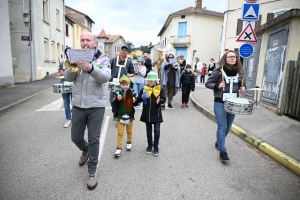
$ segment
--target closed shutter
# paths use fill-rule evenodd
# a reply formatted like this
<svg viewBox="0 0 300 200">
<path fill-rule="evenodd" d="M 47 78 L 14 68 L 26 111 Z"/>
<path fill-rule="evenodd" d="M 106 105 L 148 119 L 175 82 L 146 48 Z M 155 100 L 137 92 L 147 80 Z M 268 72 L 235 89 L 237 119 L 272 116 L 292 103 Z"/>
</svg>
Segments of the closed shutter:
<svg viewBox="0 0 300 200">
<path fill-rule="evenodd" d="M 265 22 L 268 22 L 273 19 L 274 19 L 274 13 L 268 13 L 267 16 L 267 21 Z"/>
<path fill-rule="evenodd" d="M 242 32 L 243 26 L 243 22 L 240 18 L 239 20 L 238 18 L 237 23 L 236 35 L 238 35 Z"/>
</svg>

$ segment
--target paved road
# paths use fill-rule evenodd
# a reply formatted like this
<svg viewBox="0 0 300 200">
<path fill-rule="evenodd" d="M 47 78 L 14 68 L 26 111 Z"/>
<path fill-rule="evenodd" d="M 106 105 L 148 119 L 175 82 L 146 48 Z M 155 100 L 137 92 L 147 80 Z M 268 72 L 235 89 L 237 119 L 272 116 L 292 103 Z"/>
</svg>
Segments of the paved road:
<svg viewBox="0 0 300 200">
<path fill-rule="evenodd" d="M 146 140 L 145 125 L 139 121 L 141 110 L 136 110 L 136 120 L 134 124 L 133 147 L 132 152 L 124 152 L 118 160 L 113 157 L 116 146 L 116 140 L 117 130 L 112 119 L 111 109 L 107 109 L 104 125 L 108 125 L 107 132 L 102 133 L 103 149 L 97 173 L 99 179 L 98 186 L 93 192 L 86 189 L 87 166 L 79 167 L 78 162 L 80 152 L 70 140 L 70 128 L 62 128 L 65 121 L 63 107 L 60 94 L 54 94 L 51 90 L 36 96 L 0 117 L 0 147 L 1 151 L 0 160 L 0 199 L 287 199 L 297 199 L 300 195 L 300 178 L 266 157 L 233 134 L 229 134 L 227 141 L 228 152 L 231 162 L 225 165 L 218 160 L 218 152 L 214 147 L 216 124 L 192 107 L 185 109 L 180 109 L 180 92 L 175 98 L 173 105 L 176 109 L 163 111 L 164 122 L 161 127 L 160 157 L 145 154 Z"/>
</svg>

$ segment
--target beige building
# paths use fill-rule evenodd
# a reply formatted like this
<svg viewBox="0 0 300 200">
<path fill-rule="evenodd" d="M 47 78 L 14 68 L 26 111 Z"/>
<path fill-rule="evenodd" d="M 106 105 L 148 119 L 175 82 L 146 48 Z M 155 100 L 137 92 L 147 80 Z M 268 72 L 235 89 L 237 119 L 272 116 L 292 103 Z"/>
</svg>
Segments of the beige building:
<svg viewBox="0 0 300 200">
<path fill-rule="evenodd" d="M 92 27 L 95 22 L 86 14 L 72 8 L 68 6 L 65 6 L 65 15 L 74 22 L 73 27 L 73 33 L 75 33 L 71 36 L 73 40 L 72 45 L 72 47 L 76 48 L 80 47 L 80 36 L 83 32 L 87 31 L 92 32 Z"/>
<path fill-rule="evenodd" d="M 300 92 L 296 88 L 298 84 L 288 85 L 293 79 L 287 78 L 287 71 L 290 67 L 289 62 L 299 60 L 300 44 L 299 46 L 300 19 L 300 1 L 289 0 L 281 1 L 277 1 L 259 0 L 260 6 L 259 20 L 251 23 L 254 27 L 258 42 L 252 44 L 254 48 L 254 52 L 252 56 L 242 60 L 245 72 L 247 88 L 253 88 L 257 86 L 264 89 L 263 91 L 258 91 L 256 98 L 256 93 L 252 90 L 247 90 L 247 97 L 258 100 L 260 104 L 268 107 L 278 112 L 282 112 L 282 107 L 285 106 L 288 98 L 286 91 L 293 90 L 296 95 L 300 96 Z M 236 41 L 238 35 L 243 29 L 247 22 L 241 21 L 241 8 L 244 1 L 240 0 L 229 0 L 224 22 L 225 31 L 221 48 L 223 52 L 229 49 L 234 49 L 238 52 L 239 48 L 243 43 Z M 296 107 L 300 113 L 300 98 Z"/>
<path fill-rule="evenodd" d="M 218 58 L 220 54 L 221 37 L 223 21 L 223 13 L 213 11 L 202 8 L 202 0 L 196 0 L 196 7 L 189 7 L 176 12 L 169 15 L 165 23 L 157 35 L 160 37 L 160 48 L 164 49 L 165 53 L 172 53 L 176 56 L 183 54 L 188 64 L 192 64 L 195 57 L 200 57 L 201 62 L 208 63 L 212 57 L 214 58 Z"/>
<path fill-rule="evenodd" d="M 111 58 L 114 57 L 116 52 L 120 52 L 122 46 L 127 45 L 127 44 L 123 36 L 119 35 L 114 35 L 106 34 L 105 30 L 103 28 L 97 37 L 98 41 L 98 45 L 101 50 Z"/>
</svg>

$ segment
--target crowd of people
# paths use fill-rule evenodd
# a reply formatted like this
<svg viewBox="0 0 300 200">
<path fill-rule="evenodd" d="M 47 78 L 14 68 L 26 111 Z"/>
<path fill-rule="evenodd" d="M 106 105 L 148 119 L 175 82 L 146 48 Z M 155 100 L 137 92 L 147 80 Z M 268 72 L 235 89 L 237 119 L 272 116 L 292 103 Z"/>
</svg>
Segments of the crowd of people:
<svg viewBox="0 0 300 200">
<path fill-rule="evenodd" d="M 72 93 L 62 93 L 64 103 L 66 119 L 65 128 L 71 125 L 71 139 L 82 153 L 79 159 L 79 165 L 83 166 L 86 162 L 88 166 L 88 177 L 87 186 L 91 191 L 97 187 L 97 182 L 96 173 L 98 161 L 100 131 L 105 112 L 106 102 L 107 82 L 109 83 L 110 95 L 109 99 L 112 109 L 113 118 L 116 122 L 117 130 L 117 135 L 116 150 L 113 155 L 117 158 L 122 155 L 123 137 L 125 130 L 127 134 L 126 145 L 126 151 L 132 151 L 132 139 L 133 121 L 135 118 L 135 108 L 142 108 L 140 121 L 145 123 L 146 127 L 145 131 L 147 139 L 146 153 L 159 156 L 160 125 L 163 121 L 162 110 L 166 109 L 166 104 L 169 109 L 174 109 L 172 102 L 175 95 L 181 90 L 182 100 L 181 108 L 188 108 L 190 92 L 194 91 L 196 85 L 205 84 L 205 87 L 214 90 L 214 110 L 217 121 L 218 129 L 217 127 L 215 147 L 219 149 L 221 162 L 228 162 L 229 160 L 225 145 L 225 139 L 229 131 L 234 119 L 234 114 L 227 113 L 224 109 L 224 94 L 229 92 L 229 87 L 234 93 L 245 92 L 245 81 L 236 82 L 233 87 L 227 82 L 222 79 L 223 75 L 230 76 L 237 76 L 241 77 L 243 73 L 243 68 L 238 58 L 238 55 L 233 51 L 226 52 L 220 60 L 217 65 L 212 58 L 209 64 L 201 63 L 199 57 L 196 57 L 193 65 L 186 62 L 183 55 L 176 56 L 171 53 L 166 54 L 163 62 L 159 62 L 160 75 L 152 70 L 152 62 L 147 53 L 142 56 L 137 58 L 137 65 L 133 64 L 132 60 L 128 58 L 129 49 L 126 45 L 122 46 L 120 51 L 111 59 L 99 49 L 92 33 L 88 32 L 81 33 L 80 41 L 81 49 L 93 49 L 93 58 L 92 62 L 87 62 L 78 60 L 75 64 L 80 69 L 80 73 L 64 69 L 64 62 L 60 63 L 58 75 L 65 75 L 63 81 L 67 81 L 72 84 Z M 87 140 L 83 137 L 87 128 Z M 209 78 L 205 81 L 206 74 Z M 72 103 L 72 109 L 70 109 L 70 103 Z"/>
</svg>

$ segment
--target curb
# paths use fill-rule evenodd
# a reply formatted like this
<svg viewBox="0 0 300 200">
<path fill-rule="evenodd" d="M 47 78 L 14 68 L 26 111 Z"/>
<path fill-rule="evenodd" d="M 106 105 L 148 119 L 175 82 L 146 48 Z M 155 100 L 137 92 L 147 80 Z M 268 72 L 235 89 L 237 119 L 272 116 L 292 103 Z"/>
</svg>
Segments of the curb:
<svg viewBox="0 0 300 200">
<path fill-rule="evenodd" d="M 38 95 L 51 89 L 53 88 L 51 86 L 50 88 L 43 90 L 39 92 L 32 94 L 34 95 L 29 96 L 17 101 L 10 104 L 6 106 L 1 107 L 0 109 L 0 113 L 4 112 L 17 106 L 30 99 Z"/>
<path fill-rule="evenodd" d="M 300 176 L 300 162 L 287 155 L 270 145 L 264 141 L 258 138 L 252 134 L 241 128 L 235 124 L 233 124 L 230 131 L 243 140 L 250 144 L 257 149 L 264 153 L 271 158 L 277 162 L 291 171 L 298 176 Z M 210 119 L 216 122 L 215 116 L 213 112 L 202 105 L 198 102 L 196 100 L 193 96 L 193 93 L 191 93 L 190 98 L 193 104 L 196 108 L 198 110 L 201 112 Z"/>
</svg>

